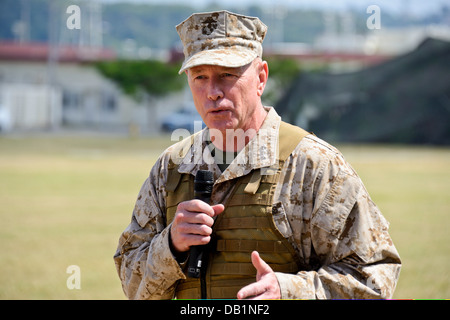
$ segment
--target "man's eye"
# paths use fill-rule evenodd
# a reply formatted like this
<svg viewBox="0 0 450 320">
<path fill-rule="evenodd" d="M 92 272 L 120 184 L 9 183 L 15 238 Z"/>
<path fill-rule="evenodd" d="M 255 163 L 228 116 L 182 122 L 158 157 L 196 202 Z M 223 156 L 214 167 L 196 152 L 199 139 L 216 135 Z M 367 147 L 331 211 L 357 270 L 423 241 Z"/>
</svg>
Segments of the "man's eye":
<svg viewBox="0 0 450 320">
<path fill-rule="evenodd" d="M 234 75 L 230 73 L 225 73 L 221 75 L 223 76 L 221 77 L 225 77 L 223 78 L 228 77 L 234 77 Z"/>
<path fill-rule="evenodd" d="M 205 79 L 205 76 L 199 75 L 200 76 L 196 76 L 195 79 L 197 80 L 201 80 Z"/>
</svg>

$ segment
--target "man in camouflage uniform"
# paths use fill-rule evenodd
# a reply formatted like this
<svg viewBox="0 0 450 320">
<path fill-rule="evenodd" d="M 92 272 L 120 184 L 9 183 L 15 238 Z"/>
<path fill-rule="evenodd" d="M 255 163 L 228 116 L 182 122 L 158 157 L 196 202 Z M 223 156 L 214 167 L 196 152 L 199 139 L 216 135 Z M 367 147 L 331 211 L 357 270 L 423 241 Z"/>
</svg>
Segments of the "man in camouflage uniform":
<svg viewBox="0 0 450 320">
<path fill-rule="evenodd" d="M 185 61 L 180 71 L 186 73 L 196 107 L 208 128 L 166 149 L 157 161 L 139 193 L 130 224 L 122 234 L 114 259 L 126 296 L 131 299 L 213 298 L 293 299 L 392 298 L 401 267 L 399 256 L 388 233 L 388 223 L 370 198 L 360 179 L 338 150 L 315 136 L 282 121 L 273 108 L 262 106 L 261 98 L 268 76 L 268 64 L 262 60 L 262 44 L 267 28 L 259 19 L 222 11 L 192 15 L 176 27 L 184 46 Z M 215 179 L 210 204 L 193 199 L 193 178 L 199 169 L 212 171 Z M 195 245 L 207 245 L 208 262 L 203 266 L 201 279 L 189 279 L 186 275 L 186 264 L 190 248 Z"/>
</svg>

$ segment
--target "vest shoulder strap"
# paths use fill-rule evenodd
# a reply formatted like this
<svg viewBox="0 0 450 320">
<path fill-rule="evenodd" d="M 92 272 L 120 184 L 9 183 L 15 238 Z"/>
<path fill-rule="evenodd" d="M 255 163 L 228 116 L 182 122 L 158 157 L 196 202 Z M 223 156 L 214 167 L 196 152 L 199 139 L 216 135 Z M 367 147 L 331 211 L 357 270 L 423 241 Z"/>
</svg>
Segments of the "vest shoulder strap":
<svg viewBox="0 0 450 320">
<path fill-rule="evenodd" d="M 299 127 L 295 126 L 281 120 L 279 131 L 279 159 L 283 161 L 287 159 L 297 146 L 303 138 L 311 133 Z"/>
<path fill-rule="evenodd" d="M 168 165 L 168 179 L 166 185 L 166 191 L 173 192 L 176 188 L 180 181 L 181 175 L 178 171 L 178 166 L 187 154 L 189 150 L 194 143 L 196 136 L 202 132 L 200 131 L 184 139 L 178 143 L 174 145 L 172 151 L 171 149 Z"/>
<path fill-rule="evenodd" d="M 281 121 L 279 131 L 279 140 L 278 160 L 282 162 L 286 161 L 286 160 L 295 149 L 302 139 L 310 133 L 299 127 L 290 124 L 283 121 Z M 261 170 L 255 170 L 252 175 L 247 185 L 244 190 L 245 193 L 250 194 L 255 194 L 259 187 L 261 182 L 262 177 Z"/>
</svg>

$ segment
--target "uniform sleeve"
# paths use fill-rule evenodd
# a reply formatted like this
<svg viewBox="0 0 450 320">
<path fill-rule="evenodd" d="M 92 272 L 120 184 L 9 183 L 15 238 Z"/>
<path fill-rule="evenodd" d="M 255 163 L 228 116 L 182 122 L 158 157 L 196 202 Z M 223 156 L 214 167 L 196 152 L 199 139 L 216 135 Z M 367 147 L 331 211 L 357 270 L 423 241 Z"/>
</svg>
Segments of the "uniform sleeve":
<svg viewBox="0 0 450 320">
<path fill-rule="evenodd" d="M 125 295 L 130 299 L 170 299 L 174 296 L 175 285 L 178 280 L 185 277 L 178 263 L 173 256 L 169 247 L 169 237 L 170 225 L 165 227 L 163 215 L 163 207 L 160 189 L 158 182 L 161 178 L 159 173 L 161 168 L 157 162 L 140 190 L 133 212 L 131 222 L 120 237 L 118 247 L 114 257 L 116 267 Z"/>
<path fill-rule="evenodd" d="M 401 261 L 388 232 L 388 223 L 371 199 L 359 177 L 340 155 L 337 155 L 326 164 L 318 175 L 314 186 L 315 192 L 314 206 L 312 212 L 309 225 L 311 252 L 310 258 L 318 261 L 317 266 L 310 270 L 303 270 L 294 275 L 290 274 L 276 273 L 280 286 L 283 299 L 384 299 L 392 297 L 399 276 Z"/>
</svg>

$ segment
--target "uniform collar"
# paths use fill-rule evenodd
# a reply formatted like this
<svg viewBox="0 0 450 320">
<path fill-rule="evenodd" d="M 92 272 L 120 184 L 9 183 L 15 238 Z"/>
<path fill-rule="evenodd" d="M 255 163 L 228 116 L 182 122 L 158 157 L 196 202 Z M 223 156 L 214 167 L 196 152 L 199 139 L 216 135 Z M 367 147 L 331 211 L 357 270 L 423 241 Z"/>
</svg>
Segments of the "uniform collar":
<svg viewBox="0 0 450 320">
<path fill-rule="evenodd" d="M 186 155 L 178 166 L 179 173 L 189 173 L 195 175 L 198 170 L 208 170 L 213 172 L 217 183 L 219 183 L 246 175 L 252 170 L 260 168 L 271 167 L 278 164 L 278 135 L 281 119 L 273 107 L 264 107 L 268 113 L 262 125 L 253 139 L 247 144 L 230 164 L 226 170 L 222 173 L 214 160 L 206 144 L 208 127 L 194 135 L 194 141 Z"/>
</svg>

